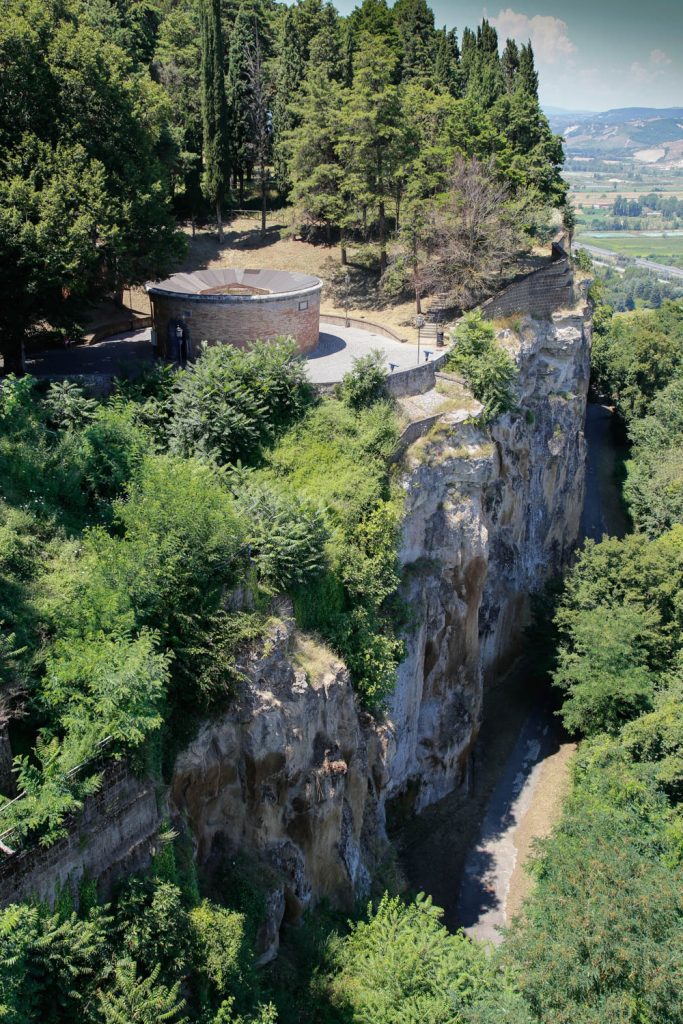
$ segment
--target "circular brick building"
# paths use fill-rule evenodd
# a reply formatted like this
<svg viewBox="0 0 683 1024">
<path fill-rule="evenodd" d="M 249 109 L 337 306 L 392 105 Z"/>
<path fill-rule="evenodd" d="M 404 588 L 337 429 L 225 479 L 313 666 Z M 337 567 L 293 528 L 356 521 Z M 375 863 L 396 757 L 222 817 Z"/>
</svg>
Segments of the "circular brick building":
<svg viewBox="0 0 683 1024">
<path fill-rule="evenodd" d="M 269 340 L 282 336 L 292 336 L 303 354 L 317 347 L 319 335 L 320 300 L 322 281 L 316 277 L 288 271 L 222 268 L 174 275 L 164 281 L 146 285 L 152 308 L 152 339 L 161 357 L 182 364 L 197 357 L 203 341 L 211 345 L 226 343 L 241 347 L 257 340 Z"/>
</svg>

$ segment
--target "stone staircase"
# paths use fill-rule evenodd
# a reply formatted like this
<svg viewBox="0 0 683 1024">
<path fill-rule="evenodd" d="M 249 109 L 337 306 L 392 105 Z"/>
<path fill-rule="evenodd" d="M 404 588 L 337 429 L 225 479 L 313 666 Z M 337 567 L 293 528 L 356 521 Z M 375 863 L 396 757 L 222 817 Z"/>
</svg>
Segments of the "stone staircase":
<svg viewBox="0 0 683 1024">
<path fill-rule="evenodd" d="M 447 307 L 445 294 L 437 294 L 431 300 L 428 308 L 424 314 L 426 321 L 420 332 L 422 342 L 427 343 L 436 344 L 437 336 L 437 330 L 444 330 L 445 312 Z M 445 337 L 446 343 L 449 339 Z"/>
</svg>

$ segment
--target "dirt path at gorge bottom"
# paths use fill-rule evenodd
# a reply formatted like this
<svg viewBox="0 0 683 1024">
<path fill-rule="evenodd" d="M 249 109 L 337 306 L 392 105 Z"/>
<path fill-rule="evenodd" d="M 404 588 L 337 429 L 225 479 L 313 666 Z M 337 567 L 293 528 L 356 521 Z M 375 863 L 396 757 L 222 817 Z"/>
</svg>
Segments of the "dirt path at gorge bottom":
<svg viewBox="0 0 683 1024">
<path fill-rule="evenodd" d="M 570 782 L 570 762 L 575 745 L 566 741 L 552 707 L 547 685 L 536 680 L 531 664 L 521 659 L 510 673 L 485 689 L 483 724 L 474 750 L 471 783 L 402 825 L 399 832 L 400 861 L 412 890 L 429 892 L 437 905 L 444 907 L 446 924 L 452 929 L 463 926 L 470 935 L 497 943 L 501 940 L 500 930 L 518 911 L 533 882 L 524 868 L 532 854 L 534 840 L 547 835 L 559 817 Z M 628 520 L 623 507 L 617 476 L 624 450 L 613 428 L 613 411 L 602 404 L 588 404 L 585 434 L 587 443 L 586 494 L 581 526 L 582 537 L 600 540 L 604 532 L 621 538 L 628 530 Z"/>
<path fill-rule="evenodd" d="M 568 762 L 574 745 L 565 742 L 550 705 L 546 687 L 535 680 L 529 666 L 522 661 L 508 674 L 486 688 L 484 720 L 474 752 L 470 783 L 401 826 L 399 844 L 401 864 L 411 890 L 428 892 L 445 913 L 445 922 L 450 929 L 462 927 L 477 937 L 499 941 L 498 927 L 506 922 L 513 907 L 517 911 L 529 882 L 523 866 L 531 851 L 534 838 L 547 834 L 559 815 L 568 782 Z"/>
</svg>

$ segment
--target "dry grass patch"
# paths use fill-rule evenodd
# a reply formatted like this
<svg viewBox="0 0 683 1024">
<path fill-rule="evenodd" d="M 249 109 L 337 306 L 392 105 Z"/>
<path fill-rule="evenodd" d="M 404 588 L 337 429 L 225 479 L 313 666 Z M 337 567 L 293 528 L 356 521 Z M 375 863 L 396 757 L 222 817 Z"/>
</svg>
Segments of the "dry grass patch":
<svg viewBox="0 0 683 1024">
<path fill-rule="evenodd" d="M 322 681 L 325 675 L 333 673 L 340 660 L 332 650 L 319 640 L 310 635 L 296 630 L 292 639 L 292 660 L 294 664 L 305 672 L 310 685 L 314 686 Z"/>
<path fill-rule="evenodd" d="M 184 229 L 188 239 L 189 248 L 187 258 L 176 268 L 176 273 L 224 267 L 246 267 L 254 269 L 285 269 L 321 277 L 324 282 L 321 312 L 333 315 L 344 315 L 344 268 L 340 265 L 339 247 L 310 243 L 290 235 L 288 210 L 275 213 L 262 239 L 257 218 L 246 216 L 236 217 L 225 231 L 224 243 L 220 244 L 214 231 L 199 230 L 192 239 L 189 226 Z M 377 322 L 395 331 L 410 343 L 417 343 L 417 333 L 412 324 L 414 306 L 412 302 L 390 303 L 378 292 L 376 273 L 354 264 L 355 246 L 348 246 L 350 284 L 348 314 L 353 318 Z M 143 287 L 131 289 L 134 308 L 149 313 L 149 301 Z"/>
</svg>

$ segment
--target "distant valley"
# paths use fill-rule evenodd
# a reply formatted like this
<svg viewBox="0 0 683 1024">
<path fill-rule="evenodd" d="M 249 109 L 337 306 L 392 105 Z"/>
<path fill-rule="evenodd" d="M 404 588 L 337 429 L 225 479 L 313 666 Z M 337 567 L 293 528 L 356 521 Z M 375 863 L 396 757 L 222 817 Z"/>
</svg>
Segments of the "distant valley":
<svg viewBox="0 0 683 1024">
<path fill-rule="evenodd" d="M 634 160 L 642 164 L 656 164 L 661 167 L 683 167 L 683 106 L 663 109 L 638 107 L 616 109 L 601 113 L 570 111 L 550 107 L 546 110 L 552 129 L 565 137 L 567 157 L 572 161 L 593 159 Z"/>
</svg>

